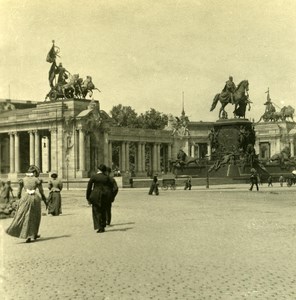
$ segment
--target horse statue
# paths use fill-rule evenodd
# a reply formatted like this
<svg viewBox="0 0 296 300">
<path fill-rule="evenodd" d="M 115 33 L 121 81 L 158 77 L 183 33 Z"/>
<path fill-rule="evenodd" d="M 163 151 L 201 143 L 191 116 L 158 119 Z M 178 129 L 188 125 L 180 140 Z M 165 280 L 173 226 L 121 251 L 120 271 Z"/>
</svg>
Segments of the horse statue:
<svg viewBox="0 0 296 300">
<path fill-rule="evenodd" d="M 245 112 L 247 104 L 251 103 L 248 98 L 248 95 L 246 95 L 249 89 L 249 84 L 248 80 L 244 80 L 239 83 L 233 94 L 233 98 L 235 106 L 235 108 L 234 112 L 235 116 L 245 116 Z M 216 107 L 219 100 L 221 104 L 221 107 L 219 111 L 219 117 L 221 120 L 221 115 L 225 110 L 226 105 L 231 102 L 231 98 L 229 92 L 222 92 L 215 95 L 210 111 L 213 111 Z"/>
<path fill-rule="evenodd" d="M 289 105 L 290 106 L 284 106 L 279 112 L 277 111 L 266 111 L 260 118 L 257 122 L 258 123 L 262 120 L 265 122 L 272 121 L 270 122 L 285 121 L 289 118 L 294 122 L 294 120 L 293 118 L 295 109 Z"/>
<path fill-rule="evenodd" d="M 172 172 L 174 173 L 175 168 L 179 168 L 182 171 L 189 165 L 193 163 L 197 165 L 199 165 L 199 158 L 197 157 L 190 157 L 181 149 L 180 149 L 177 155 L 177 159 L 172 161 L 170 161 L 171 169 Z"/>
<path fill-rule="evenodd" d="M 69 76 L 69 80 L 66 84 L 62 85 L 62 90 L 65 97 L 66 98 L 72 98 L 75 92 L 75 86 L 77 85 L 79 78 L 79 74 L 74 74 Z M 70 95 L 70 97 L 67 96 Z M 66 92 L 67 90 L 67 94 Z"/>
<path fill-rule="evenodd" d="M 273 162 L 277 162 L 281 164 L 282 164 L 286 161 L 289 161 L 291 157 L 291 152 L 289 147 L 287 146 L 283 148 L 283 149 L 280 153 L 274 154 L 275 155 L 271 156 L 270 161 Z"/>
<path fill-rule="evenodd" d="M 97 91 L 102 92 L 97 88 L 96 88 L 92 81 L 92 77 L 90 76 L 86 76 L 86 79 L 82 82 L 81 87 L 81 94 L 82 98 L 84 98 L 88 95 L 90 97 L 92 97 L 93 93 L 93 90 L 99 90 Z"/>
<path fill-rule="evenodd" d="M 281 109 L 282 119 L 284 121 L 288 120 L 287 119 L 287 118 L 291 118 L 294 123 L 293 115 L 294 116 L 295 109 L 289 105 L 290 106 L 285 106 Z"/>
<path fill-rule="evenodd" d="M 184 136 L 189 135 L 189 131 L 187 127 L 187 121 L 184 119 L 183 121 L 179 118 L 172 115 L 173 114 L 168 114 L 168 122 L 164 129 L 165 130 L 172 131 L 171 135 L 173 136 L 176 134 L 180 136 Z"/>
</svg>

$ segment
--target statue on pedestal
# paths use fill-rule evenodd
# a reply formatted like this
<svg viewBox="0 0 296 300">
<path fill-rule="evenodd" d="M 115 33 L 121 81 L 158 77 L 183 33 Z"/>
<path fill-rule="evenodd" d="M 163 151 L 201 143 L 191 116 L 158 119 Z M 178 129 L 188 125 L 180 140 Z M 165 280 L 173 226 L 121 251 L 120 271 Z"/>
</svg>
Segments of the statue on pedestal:
<svg viewBox="0 0 296 300">
<path fill-rule="evenodd" d="M 220 101 L 221 105 L 219 112 L 219 119 L 225 118 L 225 108 L 229 102 L 230 103 L 235 105 L 234 114 L 235 117 L 245 117 L 246 106 L 251 103 L 248 97 L 249 84 L 248 80 L 242 80 L 236 88 L 231 76 L 230 76 L 223 89 L 221 93 L 217 94 L 214 98 L 210 111 L 213 111 L 216 107 L 218 102 Z"/>
</svg>

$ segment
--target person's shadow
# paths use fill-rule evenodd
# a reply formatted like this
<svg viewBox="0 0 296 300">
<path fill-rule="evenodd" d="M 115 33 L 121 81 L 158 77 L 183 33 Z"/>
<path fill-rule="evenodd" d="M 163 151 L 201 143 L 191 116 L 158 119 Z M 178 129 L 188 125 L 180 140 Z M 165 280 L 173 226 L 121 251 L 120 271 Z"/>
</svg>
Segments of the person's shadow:
<svg viewBox="0 0 296 300">
<path fill-rule="evenodd" d="M 135 222 L 129 222 L 125 223 L 117 223 L 110 225 L 113 226 L 117 226 L 126 225 L 135 224 Z"/>
<path fill-rule="evenodd" d="M 106 232 L 123 232 L 134 228 L 132 227 L 126 227 L 128 228 L 116 229 L 107 229 Z"/>
<path fill-rule="evenodd" d="M 59 236 L 47 237 L 42 238 L 44 237 L 41 237 L 35 240 L 33 239 L 31 243 L 34 243 L 39 242 L 37 243 L 43 242 L 48 240 L 52 240 L 62 238 L 67 238 L 72 236 L 70 235 L 63 235 Z M 18 244 L 22 244 L 24 243 L 20 243 Z"/>
</svg>

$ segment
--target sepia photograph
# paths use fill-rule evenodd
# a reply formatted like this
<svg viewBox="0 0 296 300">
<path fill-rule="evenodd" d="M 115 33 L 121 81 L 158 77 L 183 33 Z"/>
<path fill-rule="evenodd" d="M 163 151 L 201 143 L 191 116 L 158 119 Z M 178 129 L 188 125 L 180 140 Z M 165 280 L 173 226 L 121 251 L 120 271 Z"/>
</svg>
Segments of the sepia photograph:
<svg viewBox="0 0 296 300">
<path fill-rule="evenodd" d="M 291 0 L 236 1 L 224 0 L 102 0 L 76 1 L 0 0 L 0 293 L 3 300 L 91 299 L 98 300 L 183 300 L 296 299 L 295 243 L 296 135 L 295 97 L 296 83 L 296 2 Z"/>
</svg>

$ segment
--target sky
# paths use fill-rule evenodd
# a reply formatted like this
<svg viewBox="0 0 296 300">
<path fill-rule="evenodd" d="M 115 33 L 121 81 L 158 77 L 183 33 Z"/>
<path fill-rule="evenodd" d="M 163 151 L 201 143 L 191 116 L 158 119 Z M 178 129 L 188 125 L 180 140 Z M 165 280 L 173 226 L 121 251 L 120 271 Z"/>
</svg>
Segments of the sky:
<svg viewBox="0 0 296 300">
<path fill-rule="evenodd" d="M 249 80 L 249 93 L 252 104 L 251 111 L 246 113 L 247 118 L 258 120 L 265 110 L 266 92 L 269 87 L 271 98 L 278 110 L 285 105 L 291 105 L 296 108 L 295 102 L 296 86 L 296 1 L 292 0 L 243 0 L 170 0 L 136 0 L 130 1 L 120 0 L 84 0 L 49 0 L 45 1 L 29 0 L 0 0 L 0 99 L 43 101 L 49 90 L 48 75 L 50 64 L 45 60 L 53 39 L 60 48 L 60 56 L 57 60 L 72 74 L 79 73 L 81 77 L 92 76 L 94 83 L 102 92 L 94 91 L 94 99 L 99 100 L 102 109 L 109 113 L 113 106 L 120 104 L 132 107 L 139 114 L 154 108 L 163 113 L 170 113 L 180 117 L 183 97 L 185 111 L 191 121 L 214 121 L 218 119 L 218 107 L 211 113 L 210 108 L 215 94 L 220 93 L 231 74 L 236 84 L 245 79 Z M 231 116 L 233 107 L 229 104 L 226 109 Z"/>
</svg>

